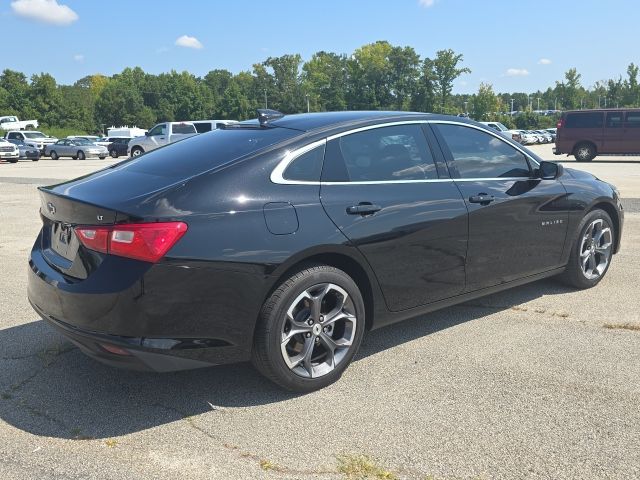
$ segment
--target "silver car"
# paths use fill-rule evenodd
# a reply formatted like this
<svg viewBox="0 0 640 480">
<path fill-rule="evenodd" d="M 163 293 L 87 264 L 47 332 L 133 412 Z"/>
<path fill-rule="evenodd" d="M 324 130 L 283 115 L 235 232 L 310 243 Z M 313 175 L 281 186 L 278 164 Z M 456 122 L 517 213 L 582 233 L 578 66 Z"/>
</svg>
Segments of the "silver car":
<svg viewBox="0 0 640 480">
<path fill-rule="evenodd" d="M 45 154 L 56 160 L 60 157 L 68 156 L 74 159 L 84 160 L 88 157 L 98 157 L 103 160 L 108 155 L 108 151 L 106 147 L 97 145 L 83 138 L 70 138 L 62 139 L 51 145 L 46 145 Z"/>
</svg>

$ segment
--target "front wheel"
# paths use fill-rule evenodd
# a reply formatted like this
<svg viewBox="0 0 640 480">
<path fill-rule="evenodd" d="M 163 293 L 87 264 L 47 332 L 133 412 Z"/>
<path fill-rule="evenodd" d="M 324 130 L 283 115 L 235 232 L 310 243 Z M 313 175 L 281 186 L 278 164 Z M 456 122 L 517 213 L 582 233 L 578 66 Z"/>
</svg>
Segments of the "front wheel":
<svg viewBox="0 0 640 480">
<path fill-rule="evenodd" d="M 615 239 L 613 223 L 610 217 L 605 211 L 599 209 L 589 212 L 583 219 L 579 228 L 579 233 L 572 247 L 567 267 L 563 275 L 563 279 L 568 285 L 581 289 L 591 288 L 601 281 L 608 270 L 612 257 Z"/>
<path fill-rule="evenodd" d="M 85 160 L 86 158 L 86 156 L 84 152 L 85 151 L 79 150 L 76 156 L 78 160 Z"/>
<path fill-rule="evenodd" d="M 117 150 L 113 149 L 110 152 L 110 156 L 113 158 L 118 158 L 119 154 L 118 154 Z"/>
<path fill-rule="evenodd" d="M 53 160 L 58 160 L 59 157 L 56 151 L 54 150 L 53 149 L 50 153 L 50 158 Z"/>
<path fill-rule="evenodd" d="M 264 304 L 256 327 L 252 357 L 253 364 L 262 374 L 277 384 L 291 391 L 308 392 L 323 388 L 339 379 L 359 348 L 365 330 L 365 310 L 361 292 L 351 277 L 339 269 L 324 265 L 317 265 L 300 270 L 282 282 Z"/>
<path fill-rule="evenodd" d="M 144 153 L 144 150 L 140 147 L 134 147 L 131 151 L 131 156 L 134 157 L 138 156 Z"/>
</svg>

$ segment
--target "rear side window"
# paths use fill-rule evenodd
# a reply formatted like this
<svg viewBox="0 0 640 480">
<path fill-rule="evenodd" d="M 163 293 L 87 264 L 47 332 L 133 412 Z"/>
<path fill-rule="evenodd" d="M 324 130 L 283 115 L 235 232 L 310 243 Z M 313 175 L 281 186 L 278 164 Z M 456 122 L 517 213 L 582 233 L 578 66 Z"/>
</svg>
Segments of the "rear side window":
<svg viewBox="0 0 640 480">
<path fill-rule="evenodd" d="M 608 112 L 606 118 L 606 128 L 619 128 L 623 126 L 623 112 Z"/>
<path fill-rule="evenodd" d="M 640 112 L 629 112 L 627 113 L 626 122 L 626 127 L 631 128 L 640 128 Z"/>
<path fill-rule="evenodd" d="M 348 181 L 396 181 L 434 179 L 438 178 L 435 163 L 420 124 L 411 124 L 376 128 L 340 137 L 339 142 L 339 151 L 346 167 Z"/>
<path fill-rule="evenodd" d="M 193 124 L 173 124 L 172 127 L 172 133 L 177 134 L 190 134 L 197 133 L 196 129 Z"/>
<path fill-rule="evenodd" d="M 444 138 L 454 160 L 449 163 L 454 172 L 458 173 L 459 178 L 489 178 L 530 177 L 529 165 L 524 154 L 502 140 L 488 133 L 472 128 L 460 125 L 438 124 L 437 128 Z"/>
<path fill-rule="evenodd" d="M 592 112 L 586 113 L 571 113 L 567 115 L 565 123 L 565 128 L 602 128 L 603 124 L 603 116 L 604 116 L 602 112 Z"/>
<path fill-rule="evenodd" d="M 286 180 L 297 181 L 303 181 L 316 182 L 320 181 L 324 156 L 325 146 L 321 145 L 293 159 L 295 160 L 287 167 L 283 174 L 283 178 Z"/>
<path fill-rule="evenodd" d="M 231 128 L 229 129 L 218 129 L 199 135 L 193 136 L 149 152 L 141 156 L 120 163 L 116 167 L 142 173 L 179 179 L 198 174 L 231 162 L 240 158 L 299 135 L 303 132 L 284 128 Z"/>
</svg>

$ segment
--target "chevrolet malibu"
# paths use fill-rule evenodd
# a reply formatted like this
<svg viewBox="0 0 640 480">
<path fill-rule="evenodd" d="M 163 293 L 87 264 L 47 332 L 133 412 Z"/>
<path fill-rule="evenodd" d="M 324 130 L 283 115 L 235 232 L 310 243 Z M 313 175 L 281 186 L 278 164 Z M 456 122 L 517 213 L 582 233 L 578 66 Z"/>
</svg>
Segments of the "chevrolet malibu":
<svg viewBox="0 0 640 480">
<path fill-rule="evenodd" d="M 416 113 L 386 112 L 349 112 L 290 115 L 263 109 L 256 120 L 232 124 L 125 161 L 79 179 L 40 188 L 42 227 L 29 257 L 28 298 L 37 312 L 89 356 L 115 367 L 169 371 L 250 360 L 261 373 L 284 388 L 303 392 L 321 388 L 337 380 L 353 359 L 366 331 L 471 299 L 547 277 L 558 276 L 574 288 L 591 288 L 603 279 L 620 244 L 624 216 L 617 189 L 591 175 L 546 161 L 490 128 L 462 118 Z"/>
</svg>

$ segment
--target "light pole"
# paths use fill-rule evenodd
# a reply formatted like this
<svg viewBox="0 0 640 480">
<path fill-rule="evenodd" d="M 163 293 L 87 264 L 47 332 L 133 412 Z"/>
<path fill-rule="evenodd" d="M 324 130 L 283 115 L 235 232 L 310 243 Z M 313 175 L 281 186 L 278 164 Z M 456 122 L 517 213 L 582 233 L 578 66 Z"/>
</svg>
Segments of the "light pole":
<svg viewBox="0 0 640 480">
<path fill-rule="evenodd" d="M 513 116 L 514 106 L 514 98 L 512 98 L 510 99 L 511 105 L 510 116 Z"/>
<path fill-rule="evenodd" d="M 540 97 L 537 97 L 537 110 L 540 110 Z"/>
<path fill-rule="evenodd" d="M 307 113 L 311 112 L 310 111 L 310 107 L 309 96 L 308 94 L 305 94 L 307 106 Z"/>
<path fill-rule="evenodd" d="M 467 107 L 468 101 L 464 101 L 464 113 L 467 114 Z"/>
<path fill-rule="evenodd" d="M 554 101 L 554 110 L 557 111 L 557 96 Z"/>
<path fill-rule="evenodd" d="M 268 90 L 264 89 L 264 95 L 265 109 L 269 108 L 268 107 L 267 100 L 267 91 Z"/>
</svg>

